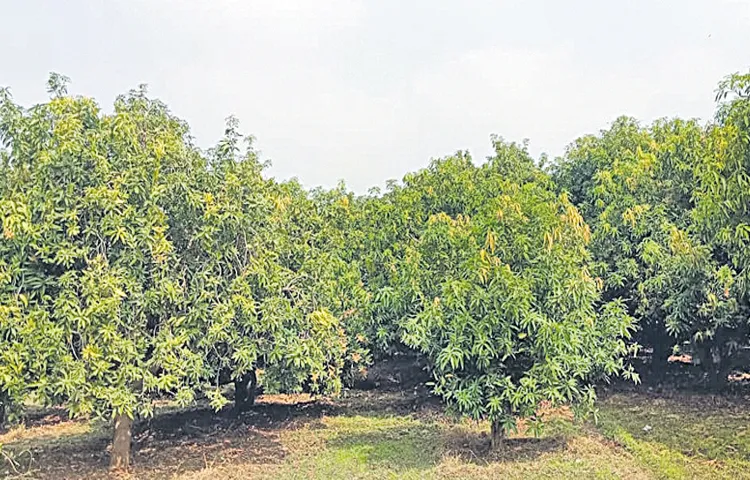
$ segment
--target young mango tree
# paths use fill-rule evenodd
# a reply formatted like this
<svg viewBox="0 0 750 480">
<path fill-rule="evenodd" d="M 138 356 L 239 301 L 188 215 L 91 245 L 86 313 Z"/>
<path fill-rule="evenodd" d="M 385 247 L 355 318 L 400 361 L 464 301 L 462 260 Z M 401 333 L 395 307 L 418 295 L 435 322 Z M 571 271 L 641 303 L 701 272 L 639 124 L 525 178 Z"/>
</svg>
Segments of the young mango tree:
<svg viewBox="0 0 750 480">
<path fill-rule="evenodd" d="M 409 246 L 401 267 L 412 286 L 415 314 L 402 318 L 403 341 L 424 353 L 431 361 L 436 391 L 454 412 L 476 419 L 490 420 L 493 447 L 499 447 L 505 433 L 515 428 L 518 418 L 530 418 L 534 427 L 542 426 L 535 414 L 542 402 L 574 404 L 577 413 L 587 412 L 595 398 L 593 381 L 622 373 L 633 378 L 634 372 L 623 364 L 632 323 L 621 302 L 608 303 L 598 314 L 595 307 L 599 298 L 597 283 L 588 273 L 586 244 L 590 232 L 574 205 L 552 192 L 551 183 L 536 170 L 524 148 L 496 141 L 496 156 L 481 167 L 466 167 L 473 186 L 455 193 L 466 197 L 453 199 L 460 209 L 431 215 L 418 237 Z M 420 174 L 440 176 L 455 159 L 446 159 Z"/>
<path fill-rule="evenodd" d="M 133 417 L 152 414 L 155 395 L 175 393 L 178 399 L 191 399 L 189 392 L 201 379 L 200 360 L 180 334 L 180 315 L 185 311 L 184 290 L 174 273 L 178 260 L 169 237 L 168 211 L 194 168 L 203 168 L 204 162 L 189 142 L 187 127 L 171 115 L 163 104 L 148 99 L 143 88 L 117 98 L 113 114 L 103 114 L 93 100 L 65 95 L 65 78 L 53 74 L 50 80 L 51 101 L 26 109 L 14 104 L 6 90 L 0 100 L 0 139 L 4 144 L 0 206 L 3 216 L 3 233 L 0 243 L 0 390 L 17 405 L 30 396 L 45 404 L 64 404 L 72 414 L 114 419 L 114 441 L 110 464 L 115 468 L 128 468 Z"/>
<path fill-rule="evenodd" d="M 700 366 L 707 378 L 710 387 L 719 391 L 728 385 L 729 374 L 740 365 L 739 351 L 747 345 L 750 309 L 745 300 L 743 272 L 731 264 L 723 263 L 715 258 L 713 249 L 714 245 L 703 243 L 695 236 L 686 231 L 675 228 L 671 232 L 667 248 L 662 260 L 662 273 L 659 284 L 669 292 L 665 300 L 666 328 L 676 337 L 684 340 L 689 346 L 694 364 Z"/>
<path fill-rule="evenodd" d="M 638 152 L 645 162 L 634 163 L 631 172 L 620 183 L 629 186 L 630 195 L 613 195 L 607 209 L 614 211 L 628 206 L 627 198 L 638 197 L 640 213 L 633 208 L 621 216 L 631 224 L 628 230 L 647 233 L 632 256 L 626 248 L 620 251 L 640 260 L 639 309 L 635 315 L 647 326 L 656 318 L 680 349 L 687 345 L 694 363 L 701 366 L 711 388 L 722 389 L 727 386 L 729 374 L 742 363 L 741 350 L 747 346 L 750 329 L 750 303 L 748 299 L 748 249 L 750 234 L 748 207 L 749 123 L 748 76 L 733 75 L 720 84 L 717 96 L 719 103 L 716 123 L 703 128 L 692 122 L 672 121 L 655 123 L 650 131 L 654 140 L 649 153 Z M 602 190 L 617 192 L 612 183 L 602 186 Z"/>
</svg>

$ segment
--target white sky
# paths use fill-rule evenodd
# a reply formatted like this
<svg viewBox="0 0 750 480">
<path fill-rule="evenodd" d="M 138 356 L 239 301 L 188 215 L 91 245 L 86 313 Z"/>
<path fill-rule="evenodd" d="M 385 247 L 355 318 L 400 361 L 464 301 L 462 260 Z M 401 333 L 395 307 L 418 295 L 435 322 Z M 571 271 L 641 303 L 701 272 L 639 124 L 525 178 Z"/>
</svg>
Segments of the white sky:
<svg viewBox="0 0 750 480">
<path fill-rule="evenodd" d="M 207 148 L 221 136 L 227 115 L 237 115 L 244 131 L 255 136 L 264 157 L 273 160 L 272 174 L 282 178 L 296 176 L 307 186 L 331 186 L 341 179 L 358 192 L 426 165 L 431 158 L 468 148 L 478 160 L 490 154 L 489 136 L 494 132 L 510 140 L 530 139 L 531 153 L 557 155 L 576 137 L 602 129 L 617 116 L 625 113 L 646 121 L 665 116 L 711 118 L 715 85 L 726 74 L 750 69 L 750 0 L 281 0 L 0 0 L 2 61 L 0 65 L 0 85 L 10 86 L 16 101 L 26 105 L 46 100 L 45 83 L 50 70 L 72 77 L 71 92 L 94 97 L 108 110 L 115 96 L 143 82 L 191 126 L 199 145 Z"/>
</svg>

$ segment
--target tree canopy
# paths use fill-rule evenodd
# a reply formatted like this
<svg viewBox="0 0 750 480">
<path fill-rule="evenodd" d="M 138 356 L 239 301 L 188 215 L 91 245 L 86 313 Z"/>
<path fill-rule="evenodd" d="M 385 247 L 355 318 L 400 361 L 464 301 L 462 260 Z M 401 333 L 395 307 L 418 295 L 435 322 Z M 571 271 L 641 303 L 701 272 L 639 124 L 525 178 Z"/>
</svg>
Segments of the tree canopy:
<svg viewBox="0 0 750 480">
<path fill-rule="evenodd" d="M 578 139 L 552 169 L 560 190 L 568 191 L 593 229 L 591 252 L 599 265 L 595 271 L 605 280 L 605 298 L 622 298 L 639 323 L 638 342 L 653 348 L 653 365 L 661 367 L 674 349 L 693 354 L 695 361 L 703 366 L 711 383 L 717 386 L 726 383 L 728 375 L 735 366 L 736 352 L 747 345 L 749 320 L 747 279 L 748 216 L 748 75 L 732 75 L 719 84 L 716 121 L 703 126 L 695 121 L 661 120 L 643 128 L 633 119 L 621 118 L 599 135 Z"/>
</svg>

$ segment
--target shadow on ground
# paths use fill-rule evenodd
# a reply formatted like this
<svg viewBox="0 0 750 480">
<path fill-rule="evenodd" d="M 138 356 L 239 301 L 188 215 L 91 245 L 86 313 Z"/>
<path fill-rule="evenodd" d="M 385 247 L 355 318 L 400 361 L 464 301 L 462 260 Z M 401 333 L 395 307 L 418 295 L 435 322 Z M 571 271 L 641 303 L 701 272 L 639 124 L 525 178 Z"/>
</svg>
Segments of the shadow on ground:
<svg viewBox="0 0 750 480">
<path fill-rule="evenodd" d="M 281 462 L 288 453 L 278 438 L 281 431 L 305 428 L 323 428 L 320 418 L 347 415 L 398 415 L 409 414 L 440 415 L 439 403 L 428 397 L 426 389 L 419 387 L 406 392 L 390 388 L 386 391 L 346 391 L 339 399 L 313 398 L 302 395 L 263 395 L 251 410 L 236 417 L 230 408 L 217 413 L 206 405 L 184 410 L 160 410 L 149 420 L 137 422 L 134 428 L 132 465 L 137 478 L 163 478 L 177 473 L 203 469 L 215 463 L 246 462 L 269 464 Z M 0 460 L 0 477 L 25 472 L 33 472 L 33 478 L 106 478 L 109 458 L 110 426 L 101 423 L 72 420 L 59 408 L 46 411 L 35 411 L 28 415 L 24 428 L 11 431 L 0 439 L 14 464 Z"/>
<path fill-rule="evenodd" d="M 266 395 L 248 412 L 236 417 L 230 409 L 217 413 L 205 405 L 190 409 L 159 408 L 154 418 L 137 423 L 134 431 L 133 474 L 135 478 L 168 478 L 192 472 L 209 471 L 214 466 L 231 469 L 232 465 L 283 466 L 293 454 L 295 463 L 308 452 L 314 469 L 321 457 L 332 466 L 344 464 L 367 471 L 370 466 L 418 475 L 437 466 L 446 456 L 479 466 L 530 460 L 568 450 L 571 436 L 565 429 L 572 424 L 566 417 L 563 427 L 542 438 L 509 438 L 502 450 L 491 453 L 487 436 L 482 427 L 455 422 L 444 414 L 439 400 L 429 395 L 418 365 L 408 365 L 401 369 L 384 368 L 383 372 L 397 371 L 397 375 L 373 373 L 364 389 L 345 391 L 335 400 L 304 395 Z M 603 419 L 639 440 L 657 442 L 689 455 L 700 455 L 714 460 L 750 454 L 750 417 L 747 413 L 747 398 L 737 394 L 727 395 L 698 394 L 664 386 L 619 384 L 600 389 Z M 0 459 L 0 477 L 26 472 L 32 478 L 108 478 L 110 427 L 101 423 L 71 420 L 60 408 L 28 413 L 25 429 L 17 429 L 0 436 L 6 452 L 16 458 L 14 467 Z M 710 426 L 716 434 L 715 438 L 705 439 Z M 684 368 L 676 365 L 675 373 Z"/>
<path fill-rule="evenodd" d="M 316 399 L 303 396 L 262 396 L 252 410 L 238 416 L 231 415 L 229 410 L 217 413 L 206 407 L 158 412 L 150 421 L 138 422 L 134 430 L 133 471 L 134 478 L 165 478 L 205 469 L 214 465 L 243 464 L 280 465 L 289 454 L 280 436 L 296 431 L 320 431 L 331 463 L 355 461 L 363 465 L 386 466 L 396 471 L 420 471 L 436 466 L 445 452 L 468 461 L 483 464 L 494 461 L 510 461 L 523 457 L 533 457 L 555 449 L 565 448 L 565 439 L 510 439 L 501 453 L 490 453 L 487 436 L 475 430 L 462 428 L 444 416 L 440 404 L 418 385 L 405 391 L 388 390 L 348 391 L 335 401 L 322 398 Z M 59 411 L 52 415 L 36 417 L 18 440 L 8 442 L 8 451 L 15 454 L 18 472 L 28 472 L 35 478 L 108 478 L 110 431 L 107 425 L 70 420 Z M 38 429 L 53 428 L 48 434 L 38 435 Z M 345 428 L 336 428 L 336 422 L 347 424 Z M 389 419 L 399 419 L 392 426 Z M 6 475 L 15 473 L 7 468 Z"/>
</svg>

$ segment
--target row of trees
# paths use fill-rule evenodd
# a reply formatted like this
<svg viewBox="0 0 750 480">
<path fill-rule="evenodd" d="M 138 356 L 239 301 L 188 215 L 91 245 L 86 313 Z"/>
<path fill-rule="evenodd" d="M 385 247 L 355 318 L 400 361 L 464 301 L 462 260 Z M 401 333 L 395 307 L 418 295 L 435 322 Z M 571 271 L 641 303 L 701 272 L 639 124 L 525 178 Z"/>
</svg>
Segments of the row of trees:
<svg viewBox="0 0 750 480">
<path fill-rule="evenodd" d="M 50 101 L 27 109 L 14 104 L 7 89 L 0 91 L 0 373 L 0 409 L 13 418 L 27 400 L 67 407 L 72 414 L 114 419 L 113 467 L 128 467 L 132 419 L 153 414 L 153 399 L 168 396 L 185 406 L 205 397 L 216 410 L 228 404 L 226 384 L 234 383 L 235 409 L 248 408 L 258 391 L 334 393 L 359 376 L 377 359 L 406 348 L 423 356 L 435 379 L 435 390 L 455 413 L 491 421 L 493 444 L 523 416 L 539 429 L 535 413 L 542 402 L 573 404 L 581 415 L 593 407 L 595 382 L 617 375 L 638 379 L 625 360 L 636 347 L 632 334 L 660 356 L 689 339 L 718 378 L 725 374 L 735 351 L 747 343 L 750 182 L 748 77 L 732 77 L 722 84 L 718 120 L 705 128 L 694 122 L 659 122 L 646 129 L 624 118 L 605 133 L 576 141 L 565 157 L 547 167 L 535 164 L 524 146 L 493 138 L 495 154 L 480 166 L 462 151 L 369 195 L 356 196 L 344 188 L 306 191 L 297 183 L 268 179 L 250 141 L 239 134 L 236 120 L 229 119 L 224 139 L 206 153 L 194 146 L 187 126 L 141 88 L 116 99 L 113 113 L 103 113 L 92 99 L 66 95 L 66 79 L 55 74 L 49 79 Z"/>
</svg>

